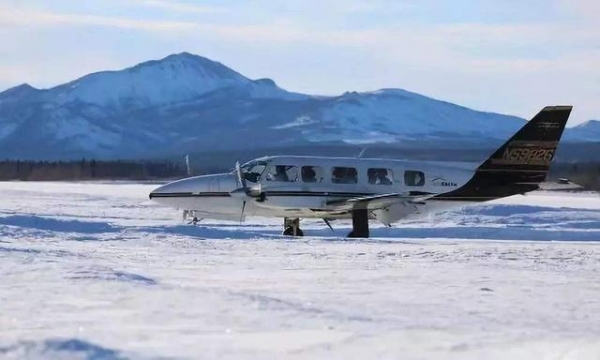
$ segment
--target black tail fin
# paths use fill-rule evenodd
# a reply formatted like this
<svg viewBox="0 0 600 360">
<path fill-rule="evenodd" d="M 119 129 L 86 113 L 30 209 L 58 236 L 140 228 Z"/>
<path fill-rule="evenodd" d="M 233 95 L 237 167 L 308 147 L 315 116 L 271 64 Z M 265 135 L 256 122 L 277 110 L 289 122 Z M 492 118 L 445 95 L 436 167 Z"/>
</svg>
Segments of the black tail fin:
<svg viewBox="0 0 600 360">
<path fill-rule="evenodd" d="M 454 200 L 485 201 L 524 193 L 538 189 L 540 183 L 545 181 L 547 173 L 573 106 L 548 106 L 543 109 L 481 165 L 477 168 L 473 177 L 462 187 L 453 191 L 435 196 L 440 199 Z"/>
</svg>

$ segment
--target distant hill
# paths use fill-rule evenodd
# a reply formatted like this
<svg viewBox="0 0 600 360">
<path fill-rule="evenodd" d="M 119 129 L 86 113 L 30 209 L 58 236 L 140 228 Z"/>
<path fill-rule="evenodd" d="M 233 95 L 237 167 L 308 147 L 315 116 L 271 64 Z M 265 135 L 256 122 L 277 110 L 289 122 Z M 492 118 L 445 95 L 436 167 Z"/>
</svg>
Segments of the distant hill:
<svg viewBox="0 0 600 360">
<path fill-rule="evenodd" d="M 289 92 L 279 87 L 270 79 L 252 80 L 217 62 L 187 53 L 181 53 L 156 61 L 148 61 L 124 70 L 99 72 L 49 89 L 40 90 L 24 84 L 0 93 L 0 152 L 5 159 L 141 159 L 177 156 L 187 153 L 236 152 L 244 154 L 262 149 L 282 148 L 291 149 L 315 146 L 334 147 L 390 146 L 402 149 L 445 149 L 486 148 L 507 138 L 523 125 L 524 119 L 498 114 L 477 111 L 400 89 L 386 89 L 370 92 L 348 92 L 339 96 L 316 96 Z M 591 121 L 566 131 L 565 139 L 574 143 L 600 141 L 600 121 Z"/>
</svg>

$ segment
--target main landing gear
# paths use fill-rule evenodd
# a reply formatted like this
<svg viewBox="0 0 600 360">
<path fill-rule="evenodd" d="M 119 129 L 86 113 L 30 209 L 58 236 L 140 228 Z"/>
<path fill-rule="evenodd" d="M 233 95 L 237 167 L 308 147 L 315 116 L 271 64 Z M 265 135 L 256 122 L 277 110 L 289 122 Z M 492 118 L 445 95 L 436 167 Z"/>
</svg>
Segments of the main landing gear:
<svg viewBox="0 0 600 360">
<path fill-rule="evenodd" d="M 348 234 L 347 238 L 369 238 L 370 234 L 369 229 L 369 211 L 366 209 L 356 209 L 352 211 L 352 231 Z M 300 228 L 300 218 L 284 218 L 284 228 L 283 235 L 292 236 L 304 236 L 303 232 Z M 330 228 L 332 228 L 327 219 L 326 222 Z"/>
<path fill-rule="evenodd" d="M 300 219 L 298 218 L 284 218 L 284 228 L 283 235 L 292 236 L 298 236 L 300 237 L 304 235 L 302 230 L 300 228 Z"/>
<path fill-rule="evenodd" d="M 352 211 L 352 231 L 348 234 L 347 238 L 368 238 L 369 234 L 368 209 L 356 209 Z"/>
</svg>

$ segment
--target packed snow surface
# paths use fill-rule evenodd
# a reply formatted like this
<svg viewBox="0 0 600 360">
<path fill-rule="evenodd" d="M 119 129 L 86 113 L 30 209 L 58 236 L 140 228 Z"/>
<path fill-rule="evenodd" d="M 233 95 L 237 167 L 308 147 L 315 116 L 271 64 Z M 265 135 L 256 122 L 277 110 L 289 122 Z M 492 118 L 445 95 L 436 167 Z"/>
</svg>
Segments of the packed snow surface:
<svg viewBox="0 0 600 360">
<path fill-rule="evenodd" d="M 157 185 L 124 183 L 11 183 L 0 183 L 0 359 L 51 358 L 105 359 L 124 358 L 401 359 L 599 359 L 600 351 L 600 197 L 593 194 L 536 194 L 516 197 L 397 225 L 390 229 L 375 227 L 372 240 L 347 240 L 348 222 L 334 223 L 334 234 L 319 221 L 303 221 L 306 238 L 294 239 L 281 236 L 280 219 L 252 219 L 244 224 L 207 221 L 196 227 L 182 223 L 179 212 L 153 204 L 146 196 Z"/>
</svg>

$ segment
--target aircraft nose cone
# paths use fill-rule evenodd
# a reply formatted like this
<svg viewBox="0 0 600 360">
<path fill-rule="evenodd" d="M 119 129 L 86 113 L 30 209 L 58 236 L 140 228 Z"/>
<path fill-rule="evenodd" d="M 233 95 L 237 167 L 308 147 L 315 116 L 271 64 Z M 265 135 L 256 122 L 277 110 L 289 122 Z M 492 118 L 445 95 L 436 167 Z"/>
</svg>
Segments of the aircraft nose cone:
<svg viewBox="0 0 600 360">
<path fill-rule="evenodd" d="M 195 192 L 202 191 L 202 186 L 201 182 L 195 179 L 191 178 L 189 179 L 184 179 L 165 184 L 152 191 L 149 195 L 150 199 L 156 200 L 157 198 L 174 197 L 190 195 Z"/>
<path fill-rule="evenodd" d="M 154 199 L 152 198 L 161 197 L 159 196 L 166 194 L 165 189 L 168 184 L 166 185 L 164 185 L 157 188 L 151 192 L 150 191 L 149 196 L 150 200 Z"/>
<path fill-rule="evenodd" d="M 230 192 L 236 188 L 236 178 L 231 174 L 215 174 L 193 177 L 175 181 L 159 187 L 154 190 L 149 194 L 149 198 L 154 201 L 168 205 L 178 207 L 182 206 L 184 200 L 189 207 L 188 202 L 194 201 L 201 197 L 224 195 L 229 195 Z"/>
</svg>

